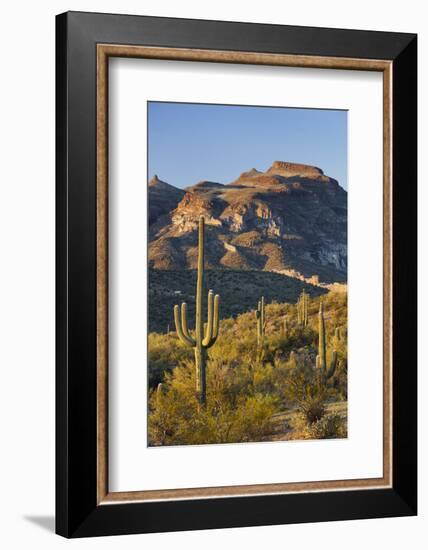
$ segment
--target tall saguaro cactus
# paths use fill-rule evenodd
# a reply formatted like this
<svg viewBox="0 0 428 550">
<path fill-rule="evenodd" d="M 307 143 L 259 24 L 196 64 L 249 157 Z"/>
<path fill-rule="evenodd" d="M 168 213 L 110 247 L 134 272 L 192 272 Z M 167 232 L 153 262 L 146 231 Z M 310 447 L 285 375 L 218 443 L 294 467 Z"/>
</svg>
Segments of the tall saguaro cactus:
<svg viewBox="0 0 428 550">
<path fill-rule="evenodd" d="M 185 344 L 194 349 L 196 372 L 196 390 L 198 398 L 201 404 L 206 404 L 206 371 L 207 349 L 214 345 L 217 339 L 219 330 L 219 295 L 214 295 L 211 289 L 208 293 L 208 303 L 207 324 L 204 332 L 203 305 L 204 267 L 204 241 L 205 221 L 202 215 L 199 220 L 198 237 L 198 262 L 197 273 L 195 339 L 189 332 L 187 322 L 187 305 L 184 301 L 181 306 L 181 320 L 180 317 L 180 309 L 178 305 L 174 305 L 174 317 L 177 334 L 180 340 Z"/>
<path fill-rule="evenodd" d="M 308 326 L 308 313 L 309 295 L 303 290 L 298 301 L 297 306 L 298 324 L 304 327 Z"/>
<path fill-rule="evenodd" d="M 263 349 L 265 332 L 266 323 L 265 318 L 265 305 L 264 298 L 263 295 L 258 303 L 258 307 L 255 313 L 257 325 L 257 345 L 259 352 Z"/>
<path fill-rule="evenodd" d="M 319 319 L 319 337 L 318 354 L 316 358 L 316 365 L 317 369 L 320 369 L 325 381 L 332 377 L 336 369 L 337 361 L 337 352 L 335 349 L 332 353 L 332 357 L 328 369 L 327 366 L 326 345 L 325 326 L 323 304 L 320 300 Z"/>
</svg>

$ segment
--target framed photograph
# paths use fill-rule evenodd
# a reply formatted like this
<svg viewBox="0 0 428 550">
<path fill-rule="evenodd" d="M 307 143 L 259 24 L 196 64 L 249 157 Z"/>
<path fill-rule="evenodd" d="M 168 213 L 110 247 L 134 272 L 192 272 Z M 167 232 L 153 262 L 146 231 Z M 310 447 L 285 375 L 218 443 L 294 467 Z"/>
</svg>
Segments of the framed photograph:
<svg viewBox="0 0 428 550">
<path fill-rule="evenodd" d="M 416 99 L 417 37 L 409 34 L 70 12 L 57 16 L 57 227 L 56 518 L 58 535 L 75 537 L 415 515 L 417 510 L 416 327 Z"/>
</svg>

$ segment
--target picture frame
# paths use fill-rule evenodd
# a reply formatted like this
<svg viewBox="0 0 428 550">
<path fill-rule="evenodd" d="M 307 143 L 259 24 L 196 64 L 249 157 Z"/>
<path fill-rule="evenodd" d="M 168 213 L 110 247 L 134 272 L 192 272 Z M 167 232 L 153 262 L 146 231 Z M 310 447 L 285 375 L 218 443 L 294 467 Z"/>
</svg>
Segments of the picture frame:
<svg viewBox="0 0 428 550">
<path fill-rule="evenodd" d="M 417 511 L 417 480 L 416 267 L 417 37 L 412 34 L 349 30 L 73 12 L 69 12 L 56 17 L 56 369 L 56 533 L 66 537 L 78 537 L 341 520 L 415 515 Z M 376 479 L 339 480 L 258 486 L 209 488 L 144 493 L 144 488 L 124 494 L 110 493 L 108 485 L 108 210 L 108 62 L 111 57 L 141 58 L 255 65 L 373 71 L 383 74 L 383 461 L 383 477 Z"/>
</svg>

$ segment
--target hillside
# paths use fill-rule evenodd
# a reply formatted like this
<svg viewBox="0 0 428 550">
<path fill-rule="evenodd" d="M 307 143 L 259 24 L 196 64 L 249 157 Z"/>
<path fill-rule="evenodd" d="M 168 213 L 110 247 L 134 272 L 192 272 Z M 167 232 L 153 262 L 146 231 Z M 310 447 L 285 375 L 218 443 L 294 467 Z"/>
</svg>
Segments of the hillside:
<svg viewBox="0 0 428 550">
<path fill-rule="evenodd" d="M 254 271 L 276 271 L 294 277 L 313 278 L 325 283 L 346 282 L 347 272 L 347 193 L 334 178 L 327 177 L 319 167 L 279 161 L 275 161 L 265 172 L 253 169 L 242 173 L 237 179 L 225 185 L 219 182 L 203 181 L 182 191 L 158 179 L 149 186 L 149 267 L 160 270 L 179 270 L 194 269 L 196 265 L 196 229 L 199 217 L 204 214 L 206 222 L 206 266 L 211 269 Z"/>
<path fill-rule="evenodd" d="M 234 316 L 252 310 L 255 306 L 263 293 L 267 303 L 274 301 L 295 303 L 303 289 L 311 296 L 319 296 L 327 291 L 323 289 L 288 276 L 275 273 L 259 271 L 217 270 L 205 270 L 205 283 L 206 289 L 212 289 L 221 295 L 220 314 L 221 319 Z M 149 274 L 149 306 L 150 310 L 149 323 L 149 332 L 167 332 L 168 326 L 174 331 L 173 310 L 174 305 L 185 301 L 188 305 L 189 319 L 194 319 L 195 301 L 196 270 L 160 270 L 150 269 Z"/>
</svg>

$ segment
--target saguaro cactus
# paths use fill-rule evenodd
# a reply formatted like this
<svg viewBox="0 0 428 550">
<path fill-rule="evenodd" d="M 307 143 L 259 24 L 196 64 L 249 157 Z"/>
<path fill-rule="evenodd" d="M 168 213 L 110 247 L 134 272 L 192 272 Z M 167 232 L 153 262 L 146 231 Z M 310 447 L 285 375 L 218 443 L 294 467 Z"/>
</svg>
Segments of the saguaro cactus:
<svg viewBox="0 0 428 550">
<path fill-rule="evenodd" d="M 310 297 L 308 293 L 304 292 L 304 326 L 307 326 L 308 324 L 308 313 L 309 299 Z"/>
<path fill-rule="evenodd" d="M 264 297 L 261 297 L 261 299 L 258 303 L 258 307 L 255 313 L 256 320 L 257 324 L 257 345 L 259 352 L 263 349 L 266 323 L 265 318 L 265 306 Z"/>
<path fill-rule="evenodd" d="M 309 296 L 304 289 L 301 294 L 297 303 L 297 308 L 298 324 L 305 327 L 308 325 L 308 312 Z"/>
<path fill-rule="evenodd" d="M 204 267 L 204 231 L 205 221 L 202 215 L 199 220 L 198 239 L 198 262 L 197 273 L 195 339 L 190 335 L 187 323 L 187 305 L 184 301 L 181 305 L 181 320 L 180 317 L 180 309 L 178 305 L 174 305 L 174 317 L 177 334 L 180 340 L 185 344 L 194 349 L 196 372 L 196 390 L 198 398 L 201 404 L 206 404 L 206 371 L 207 349 L 214 345 L 217 339 L 219 330 L 219 295 L 214 295 L 211 289 L 208 293 L 208 304 L 207 323 L 204 332 L 203 305 Z"/>
<path fill-rule="evenodd" d="M 322 301 L 320 301 L 319 318 L 319 337 L 318 354 L 316 358 L 316 368 L 321 370 L 321 372 L 325 380 L 327 380 L 332 377 L 336 369 L 337 361 L 337 352 L 335 349 L 332 353 L 332 357 L 328 369 L 327 367 L 326 344 L 325 327 L 323 305 Z"/>
<path fill-rule="evenodd" d="M 283 339 L 287 339 L 288 333 L 287 317 L 284 317 L 282 323 L 280 327 L 280 337 Z"/>
</svg>

